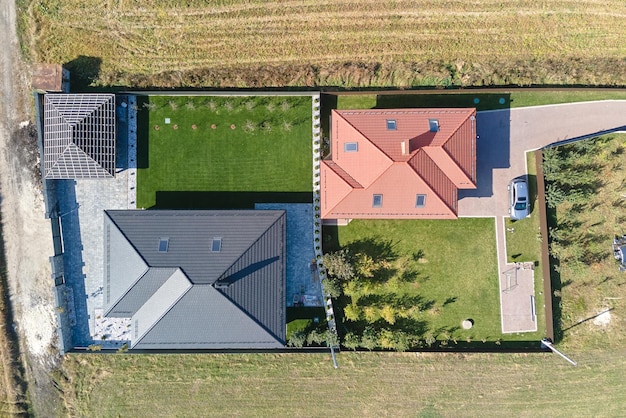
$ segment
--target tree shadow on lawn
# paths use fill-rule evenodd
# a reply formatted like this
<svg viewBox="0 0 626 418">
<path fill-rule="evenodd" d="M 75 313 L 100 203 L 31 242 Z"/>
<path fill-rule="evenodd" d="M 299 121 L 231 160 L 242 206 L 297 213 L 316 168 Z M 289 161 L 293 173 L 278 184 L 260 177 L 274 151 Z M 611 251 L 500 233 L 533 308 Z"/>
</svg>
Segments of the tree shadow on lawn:
<svg viewBox="0 0 626 418">
<path fill-rule="evenodd" d="M 313 203 L 313 197 L 312 192 L 223 192 L 193 191 L 156 191 L 156 205 L 150 209 L 212 209 L 216 210 L 237 209 L 254 209 L 255 203 Z"/>
<path fill-rule="evenodd" d="M 407 310 L 417 306 L 420 311 L 425 311 L 433 307 L 435 303 L 433 300 L 427 300 L 419 295 L 415 295 L 411 296 L 407 295 L 398 295 L 389 293 L 387 294 L 370 294 L 362 296 L 358 300 L 357 305 L 362 306 L 373 306 L 378 308 L 382 308 L 385 306 L 391 306 L 403 310 Z"/>
<path fill-rule="evenodd" d="M 359 254 L 370 256 L 375 263 L 379 263 L 385 261 L 391 262 L 397 259 L 398 255 L 394 247 L 397 246 L 391 240 L 377 239 L 370 237 L 351 242 L 344 247 L 347 249 L 352 256 Z"/>
</svg>

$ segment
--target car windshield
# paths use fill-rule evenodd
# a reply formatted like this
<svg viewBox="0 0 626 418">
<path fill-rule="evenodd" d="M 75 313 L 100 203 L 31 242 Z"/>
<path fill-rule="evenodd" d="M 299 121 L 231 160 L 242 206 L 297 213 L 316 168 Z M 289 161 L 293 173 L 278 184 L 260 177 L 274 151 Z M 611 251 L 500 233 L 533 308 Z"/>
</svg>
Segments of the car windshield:
<svg viewBox="0 0 626 418">
<path fill-rule="evenodd" d="M 515 204 L 515 210 L 525 210 L 526 208 L 526 203 L 524 202 L 519 202 Z"/>
</svg>

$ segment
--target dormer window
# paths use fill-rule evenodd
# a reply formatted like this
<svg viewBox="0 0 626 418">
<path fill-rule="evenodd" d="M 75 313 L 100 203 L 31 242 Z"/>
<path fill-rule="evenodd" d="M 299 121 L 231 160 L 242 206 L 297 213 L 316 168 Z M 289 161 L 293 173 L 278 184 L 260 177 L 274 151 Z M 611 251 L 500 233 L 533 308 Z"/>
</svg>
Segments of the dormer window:
<svg viewBox="0 0 626 418">
<path fill-rule="evenodd" d="M 386 124 L 387 130 L 395 130 L 397 129 L 397 125 L 396 120 L 394 120 L 388 119 L 387 121 L 386 119 Z"/>
<path fill-rule="evenodd" d="M 348 142 L 344 144 L 344 152 L 358 152 L 358 142 Z"/>
</svg>

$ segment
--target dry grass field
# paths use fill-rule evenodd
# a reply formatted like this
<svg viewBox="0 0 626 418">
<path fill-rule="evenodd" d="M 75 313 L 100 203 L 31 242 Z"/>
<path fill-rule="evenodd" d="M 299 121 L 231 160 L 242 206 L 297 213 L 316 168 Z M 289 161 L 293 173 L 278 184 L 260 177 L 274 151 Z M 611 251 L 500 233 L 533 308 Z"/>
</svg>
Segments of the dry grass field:
<svg viewBox="0 0 626 418">
<path fill-rule="evenodd" d="M 297 1 L 223 0 L 214 2 L 162 0 L 18 0 L 23 49 L 33 61 L 69 63 L 75 73 L 96 85 L 171 86 L 263 87 L 272 86 L 408 86 L 571 84 L 602 85 L 626 85 L 626 27 L 623 23 L 626 13 L 626 4 L 621 0 L 564 0 L 556 1 L 526 0 L 469 2 L 457 0 L 384 1 L 372 0 L 311 0 Z"/>
<path fill-rule="evenodd" d="M 330 354 L 162 355 L 69 355 L 64 358 L 63 371 L 58 377 L 71 416 L 106 417 L 119 416 L 143 416 L 147 411 L 154 417 L 210 416 L 377 417 L 382 416 L 405 417 L 477 417 L 486 415 L 523 417 L 622 416 L 626 397 L 623 387 L 623 371 L 626 367 L 626 351 L 622 348 L 614 352 L 568 352 L 580 365 L 573 367 L 554 354 L 467 354 L 361 353 L 343 352 L 338 356 L 339 368 L 333 369 Z"/>
</svg>

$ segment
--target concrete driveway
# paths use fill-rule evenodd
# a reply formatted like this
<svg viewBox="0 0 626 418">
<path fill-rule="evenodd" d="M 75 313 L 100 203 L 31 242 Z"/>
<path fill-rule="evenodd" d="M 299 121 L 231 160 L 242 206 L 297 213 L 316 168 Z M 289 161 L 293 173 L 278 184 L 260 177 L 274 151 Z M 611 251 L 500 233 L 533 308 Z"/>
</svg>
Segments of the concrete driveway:
<svg viewBox="0 0 626 418">
<path fill-rule="evenodd" d="M 606 101 L 575 103 L 479 112 L 477 116 L 478 135 L 477 150 L 478 189 L 459 192 L 458 213 L 460 217 L 495 217 L 501 302 L 502 331 L 506 333 L 532 331 L 536 330 L 534 298 L 534 271 L 525 265 L 507 263 L 505 239 L 504 217 L 508 216 L 508 195 L 507 186 L 511 179 L 527 173 L 525 152 L 541 148 L 551 144 L 582 138 L 617 130 L 626 130 L 626 100 L 610 100 Z M 517 285 L 511 288 L 513 273 L 517 278 Z"/>
</svg>

